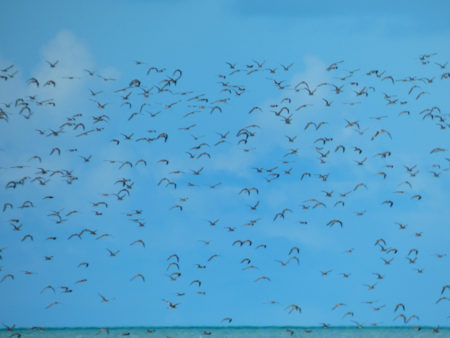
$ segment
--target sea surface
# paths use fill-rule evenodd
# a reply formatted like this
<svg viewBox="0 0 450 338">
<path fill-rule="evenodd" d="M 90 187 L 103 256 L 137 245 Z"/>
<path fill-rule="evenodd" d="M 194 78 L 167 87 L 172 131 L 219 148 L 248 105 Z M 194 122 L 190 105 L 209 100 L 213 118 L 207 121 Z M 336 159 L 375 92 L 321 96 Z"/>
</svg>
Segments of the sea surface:
<svg viewBox="0 0 450 338">
<path fill-rule="evenodd" d="M 199 327 L 169 327 L 167 328 L 110 328 L 108 333 L 106 329 L 94 328 L 48 328 L 43 330 L 21 329 L 16 329 L 12 331 L 0 330 L 0 337 L 31 337 L 66 338 L 99 337 L 184 337 L 244 337 L 248 338 L 255 337 L 308 337 L 312 338 L 369 337 L 373 338 L 378 337 L 395 337 L 399 338 L 418 337 L 450 337 L 450 328 L 440 328 L 438 332 L 433 332 L 431 327 L 423 328 L 419 331 L 413 328 L 351 328 L 283 328 L 279 327 L 259 328 L 249 327 L 235 328 Z"/>
</svg>

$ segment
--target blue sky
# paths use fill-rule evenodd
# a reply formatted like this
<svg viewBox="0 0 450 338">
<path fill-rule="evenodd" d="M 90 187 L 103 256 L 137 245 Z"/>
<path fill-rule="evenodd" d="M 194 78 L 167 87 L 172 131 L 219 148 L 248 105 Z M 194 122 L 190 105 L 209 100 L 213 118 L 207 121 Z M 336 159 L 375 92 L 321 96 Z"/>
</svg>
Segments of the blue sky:
<svg viewBox="0 0 450 338">
<path fill-rule="evenodd" d="M 363 324 L 404 325 L 393 310 L 398 302 L 406 305 L 405 317 L 416 314 L 421 320 L 408 324 L 449 326 L 449 301 L 441 296 L 450 297 L 450 290 L 440 291 L 450 280 L 448 269 L 448 255 L 449 125 L 447 94 L 450 79 L 440 78 L 449 68 L 439 68 L 449 60 L 450 25 L 445 21 L 450 5 L 442 0 L 426 6 L 420 1 L 379 2 L 370 6 L 351 1 L 344 5 L 329 1 L 312 2 L 228 1 L 154 1 L 40 2 L 7 3 L 0 15 L 0 68 L 8 79 L 0 79 L 0 102 L 7 119 L 0 120 L 0 202 L 14 205 L 1 213 L 0 242 L 0 280 L 9 274 L 0 284 L 0 322 L 24 326 L 226 325 L 221 319 L 231 316 L 233 325 L 354 325 L 353 320 Z M 183 71 L 180 80 L 168 87 L 172 92 L 157 92 L 169 77 L 177 78 L 176 68 Z M 311 90 L 323 82 L 344 87 L 337 95 L 332 85 L 323 85 L 310 97 L 301 81 L 306 81 Z M 180 277 L 174 281 L 168 276 L 178 270 L 167 257 L 178 253 Z M 381 237 L 398 253 L 384 253 L 374 243 Z M 29 119 L 26 115 L 14 102 L 23 97 L 33 113 Z M 300 247 L 299 264 L 293 259 L 285 267 L 291 247 Z M 153 137 L 168 133 L 167 143 L 161 138 L 150 142 L 136 140 L 143 137 Z M 66 122 L 72 123 L 56 136 L 46 136 Z M 287 313 L 287 305 L 300 305 L 302 313 Z M 252 246 L 233 246 L 234 240 L 252 240 Z M 244 128 L 251 136 L 244 145 L 238 132 Z M 244 270 L 243 258 L 250 258 L 256 268 Z M 80 238 L 67 238 L 85 229 L 96 231 L 94 236 L 85 231 Z M 10 181 L 19 182 L 25 176 L 25 184 L 3 189 Z M 259 193 L 244 194 L 242 188 L 257 187 Z M 408 254 L 412 248 L 419 250 L 415 263 L 408 263 L 416 254 Z M 336 70 L 326 71 L 328 65 L 341 60 Z M 333 219 L 340 219 L 344 225 L 326 226 Z M 82 127 L 73 130 L 81 122 L 89 133 L 81 137 Z M 433 107 L 434 120 L 422 110 Z M 117 180 L 128 179 L 126 192 Z M 49 214 L 59 210 L 64 222 Z M 180 305 L 171 310 L 163 299 Z M 49 154 L 55 146 L 61 149 L 61 155 Z M 27 81 L 31 78 L 39 79 L 39 88 Z M 35 207 L 20 208 L 25 201 L 31 201 Z M 70 177 L 51 172 L 69 170 Z M 317 129 L 306 124 L 326 122 Z M 287 207 L 284 219 L 275 215 Z M 314 199 L 327 205 L 314 208 Z M 146 282 L 131 277 L 142 273 Z M 137 78 L 141 88 L 129 86 Z M 345 145 L 345 152 L 335 151 L 338 145 Z M 368 95 L 356 96 L 365 86 Z M 103 303 L 99 294 L 114 300 Z M 72 292 L 65 294 L 60 286 L 67 286 Z M 120 252 L 112 258 L 107 249 Z M 436 53 L 423 61 L 419 56 Z M 41 292 L 49 284 L 56 289 Z M 376 69 L 380 76 L 366 75 Z M 50 79 L 57 85 L 43 86 Z M 153 87 L 147 98 L 142 92 Z M 396 223 L 408 224 L 403 231 Z M 131 244 L 140 239 L 147 245 Z M 271 279 L 254 282 L 264 275 Z M 338 302 L 346 305 L 331 310 Z M 318 138 L 332 138 L 324 144 Z M 200 279 L 201 287 L 190 283 Z M 393 208 L 382 202 L 392 200 Z M 386 158 L 376 154 L 391 152 Z M 318 176 L 329 174 L 325 182 Z M 379 281 L 374 272 L 385 276 Z M 446 150 L 429 153 L 437 147 Z M 22 239 L 28 233 L 34 240 Z M 393 259 L 387 266 L 382 259 Z M 88 268 L 77 266 L 88 261 Z M 165 70 L 158 74 L 152 67 Z M 326 277 L 320 272 L 332 270 Z"/>
</svg>

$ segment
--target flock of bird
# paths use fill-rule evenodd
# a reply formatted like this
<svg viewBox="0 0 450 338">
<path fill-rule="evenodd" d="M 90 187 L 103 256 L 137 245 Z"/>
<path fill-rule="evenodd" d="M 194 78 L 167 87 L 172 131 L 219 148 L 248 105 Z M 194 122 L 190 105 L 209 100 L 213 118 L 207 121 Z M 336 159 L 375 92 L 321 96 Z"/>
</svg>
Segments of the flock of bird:
<svg viewBox="0 0 450 338">
<path fill-rule="evenodd" d="M 122 269 L 113 262 L 126 253 L 131 261 L 135 252 L 151 251 L 159 263 L 149 270 L 148 263 L 142 264 L 142 269 L 126 277 L 128 283 L 141 283 L 157 294 L 160 310 L 178 311 L 188 303 L 187 293 L 212 298 L 207 288 L 218 264 L 230 264 L 226 269 L 243 275 L 242 284 L 260 287 L 260 306 L 282 308 L 287 316 L 302 316 L 310 310 L 299 297 L 292 302 L 280 302 L 268 285 L 278 279 L 293 278 L 290 291 L 294 294 L 302 274 L 313 274 L 325 282 L 319 287 L 338 292 L 332 282 L 326 283 L 330 275 L 351 281 L 352 289 L 361 288 L 365 298 L 351 305 L 345 299 L 349 294 L 339 293 L 341 300 L 325 308 L 352 326 L 411 325 L 421 331 L 421 313 L 411 311 L 407 301 L 376 300 L 379 287 L 396 275 L 389 266 L 395 264 L 414 271 L 401 282 L 418 279 L 429 270 L 421 261 L 448 271 L 447 248 L 429 246 L 428 230 L 434 225 L 408 224 L 397 217 L 426 209 L 421 203 L 448 202 L 448 196 L 435 196 L 419 179 L 441 180 L 448 188 L 450 115 L 443 106 L 432 104 L 433 89 L 447 85 L 450 73 L 435 53 L 418 57 L 418 67 L 429 76 L 410 75 L 402 77 L 381 69 L 350 69 L 343 59 L 333 63 L 320 72 L 327 77 L 319 83 L 296 77 L 295 63 L 270 66 L 255 60 L 242 65 L 227 62 L 213 84 L 204 91 L 185 89 L 185 70 L 159 67 L 140 60 L 132 63 L 136 76 L 126 80 L 105 76 L 94 70 L 81 69 L 60 77 L 51 76 L 65 60 L 46 60 L 48 78 L 29 77 L 24 86 L 27 95 L 12 96 L 0 105 L 0 132 L 17 141 L 13 145 L 3 136 L 1 172 L 3 191 L 0 195 L 2 224 L 0 228 L 0 295 L 5 296 L 7 286 L 34 275 L 47 280 L 34 297 L 53 297 L 41 310 L 45 313 L 66 307 L 85 284 L 93 283 L 83 273 L 88 270 L 102 274 L 98 257 L 110 260 L 110 272 Z M 401 151 L 414 152 L 402 138 L 406 123 L 428 130 L 443 143 L 427 145 L 427 135 L 422 140 L 427 150 L 418 163 L 411 163 Z M 313 241 L 320 242 L 322 233 L 339 243 L 345 230 L 345 247 L 323 265 L 308 245 L 296 239 L 298 234 L 311 234 L 311 229 L 320 229 Z M 447 271 L 436 276 L 431 305 L 443 326 L 449 322 L 450 288 Z M 74 112 L 53 94 L 58 88 L 77 81 L 84 84 L 74 89 L 79 105 Z M 9 84 L 22 75 L 15 65 L 0 65 L 0 90 L 7 92 Z M 50 267 L 36 272 L 31 267 L 60 260 L 66 275 L 77 279 L 58 286 L 57 272 Z M 393 321 L 364 323 L 372 318 L 357 315 L 360 307 L 371 307 L 374 312 L 389 312 Z M 103 284 L 91 285 L 97 303 L 127 302 L 116 295 L 105 293 Z M 341 266 L 360 252 L 367 252 L 362 259 L 371 256 L 365 267 L 352 265 L 353 271 L 344 271 L 331 265 Z M 379 236 L 373 238 L 373 230 L 356 230 L 369 216 L 379 229 Z M 229 310 L 216 319 L 219 326 L 240 322 Z M 178 236 L 169 231 L 176 221 L 189 230 Z M 169 287 L 155 291 L 151 283 L 158 275 Z M 355 281 L 358 268 L 371 271 L 365 279 Z M 384 110 L 377 115 L 366 114 L 372 104 Z M 58 253 L 56 242 L 73 250 Z M 7 331 L 15 331 L 14 323 L 3 323 Z M 202 261 L 193 261 L 194 252 L 204 255 Z M 320 325 L 326 328 L 330 326 L 324 316 Z M 283 238 L 283 229 L 295 229 Z M 243 294 L 239 307 L 247 304 Z M 32 253 L 25 248 L 36 243 Z M 21 257 L 13 257 L 11 252 L 20 252 Z M 387 193 L 379 200 L 379 190 Z M 73 254 L 78 261 L 73 267 Z"/>
</svg>

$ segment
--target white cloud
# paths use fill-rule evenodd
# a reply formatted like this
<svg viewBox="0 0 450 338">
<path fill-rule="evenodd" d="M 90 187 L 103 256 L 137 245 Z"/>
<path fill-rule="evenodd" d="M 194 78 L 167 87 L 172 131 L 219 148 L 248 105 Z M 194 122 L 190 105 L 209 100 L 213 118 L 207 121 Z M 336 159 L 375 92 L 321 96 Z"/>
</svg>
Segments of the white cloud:
<svg viewBox="0 0 450 338">
<path fill-rule="evenodd" d="M 72 103 L 85 83 L 88 75 L 83 69 L 92 69 L 94 65 L 93 58 L 88 49 L 82 41 L 69 31 L 63 30 L 58 33 L 55 38 L 50 41 L 42 48 L 41 52 L 42 58 L 36 68 L 32 73 L 35 78 L 41 83 L 38 92 L 32 84 L 30 90 L 34 93 L 37 91 L 40 95 L 53 98 L 57 105 L 63 104 L 68 100 Z M 43 87 L 48 80 L 53 80 L 56 84 L 55 88 L 51 85 Z M 53 68 L 49 63 L 56 64 Z M 73 76 L 75 79 L 68 79 Z"/>
</svg>

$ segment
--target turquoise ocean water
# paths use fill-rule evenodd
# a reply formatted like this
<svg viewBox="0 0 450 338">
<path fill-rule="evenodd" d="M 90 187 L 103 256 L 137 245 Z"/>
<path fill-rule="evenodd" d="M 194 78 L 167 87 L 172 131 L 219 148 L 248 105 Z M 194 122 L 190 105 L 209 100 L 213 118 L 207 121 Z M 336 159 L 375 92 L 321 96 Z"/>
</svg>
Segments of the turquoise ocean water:
<svg viewBox="0 0 450 338">
<path fill-rule="evenodd" d="M 70 328 L 35 330 L 27 329 L 15 329 L 13 332 L 4 330 L 0 331 L 0 337 L 37 337 L 60 338 L 105 337 L 185 337 L 187 338 L 194 337 L 301 337 L 320 338 L 325 337 L 329 338 L 352 337 L 369 337 L 373 338 L 378 337 L 396 337 L 400 338 L 417 337 L 450 337 L 450 328 L 440 328 L 438 332 L 433 332 L 432 328 L 423 328 L 419 331 L 413 328 L 330 328 L 282 328 L 278 327 L 262 328 L 236 328 L 198 327 L 192 328 L 179 327 L 175 328 L 111 328 L 108 333 L 106 329 L 92 328 Z"/>
</svg>

